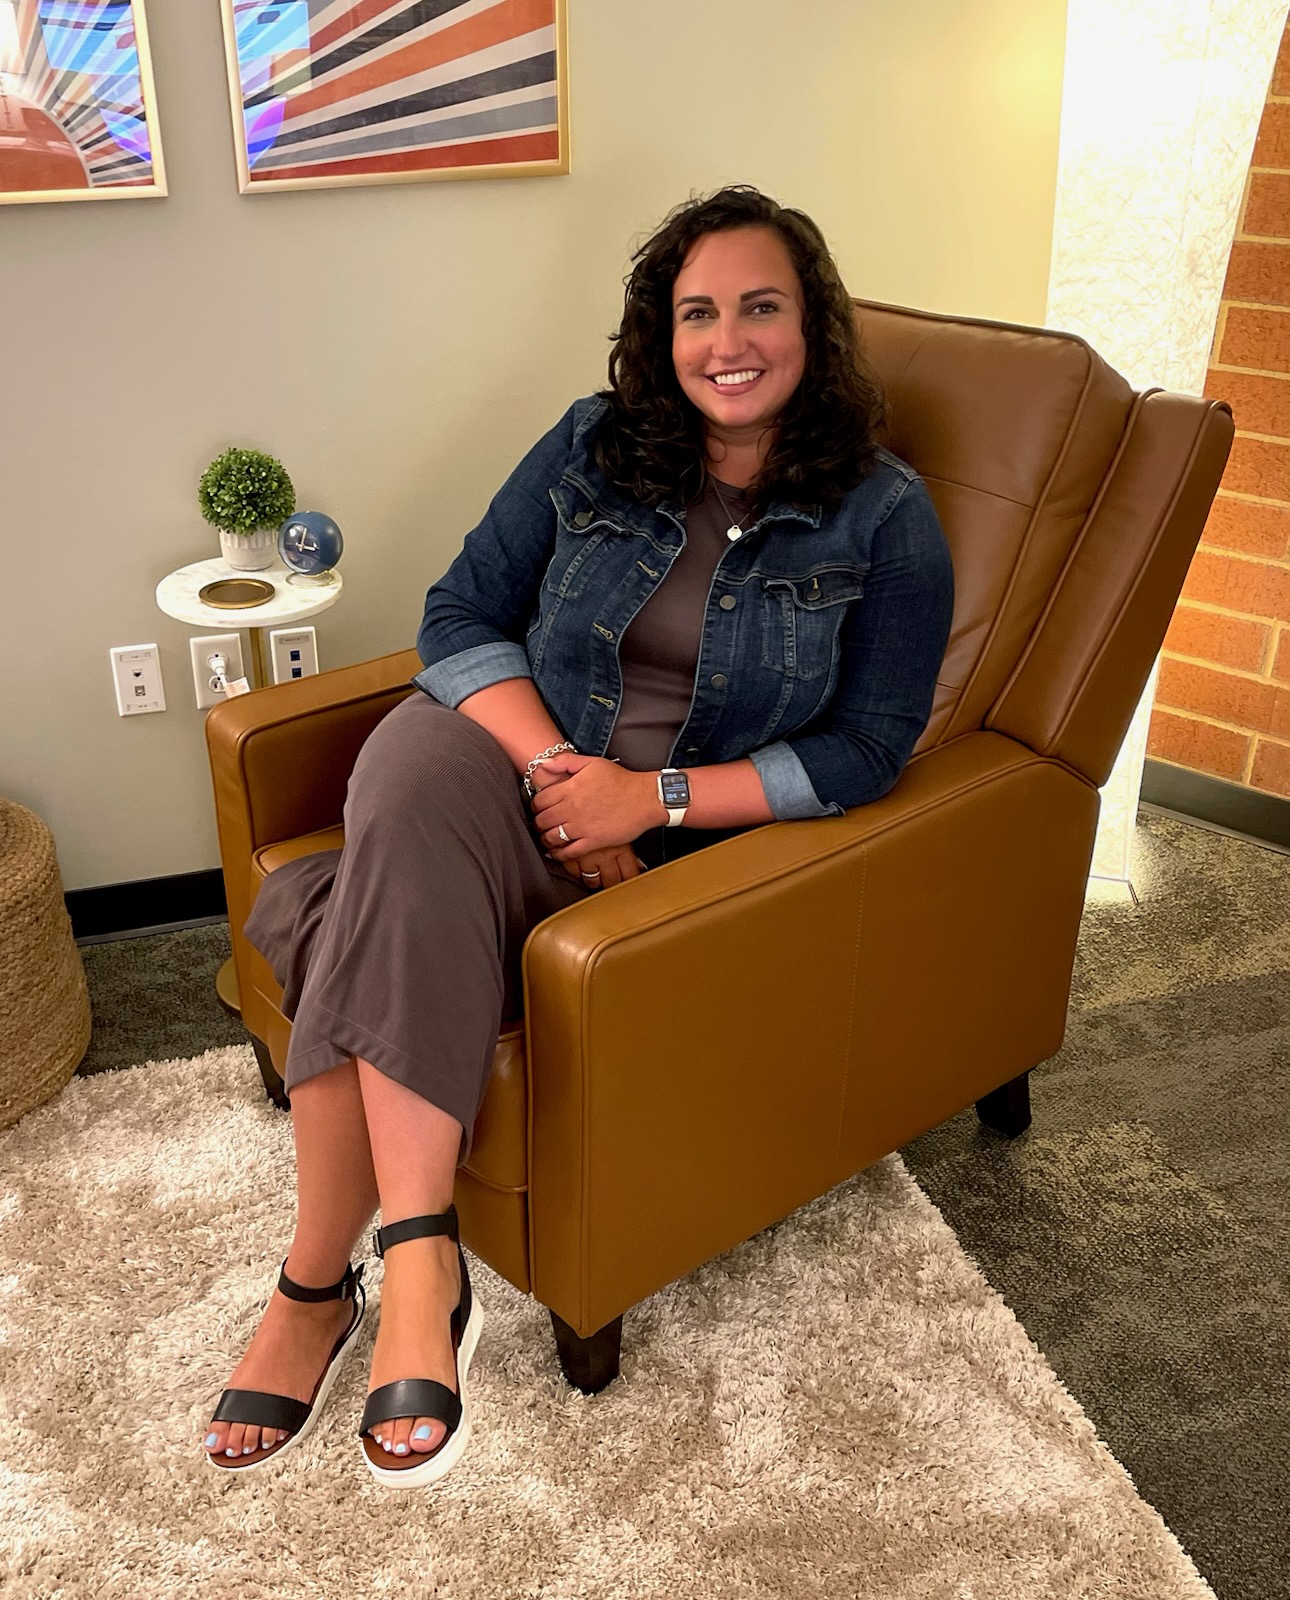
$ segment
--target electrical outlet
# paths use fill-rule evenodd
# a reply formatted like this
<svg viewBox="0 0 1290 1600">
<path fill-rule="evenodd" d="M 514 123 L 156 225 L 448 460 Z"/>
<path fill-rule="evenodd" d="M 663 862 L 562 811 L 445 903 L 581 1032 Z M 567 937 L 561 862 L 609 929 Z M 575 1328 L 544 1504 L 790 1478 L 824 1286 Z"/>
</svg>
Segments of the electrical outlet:
<svg viewBox="0 0 1290 1600">
<path fill-rule="evenodd" d="M 141 645 L 111 648 L 109 652 L 119 716 L 165 711 L 166 707 L 158 650 L 155 642 Z"/>
<path fill-rule="evenodd" d="M 274 684 L 278 684 L 316 674 L 319 670 L 315 630 L 313 626 L 297 626 L 299 627 L 271 630 L 269 635 Z"/>
<path fill-rule="evenodd" d="M 211 661 L 211 656 L 222 655 L 225 659 L 226 667 L 224 675 L 227 680 L 236 680 L 244 677 L 241 636 L 236 632 L 221 635 L 190 637 L 189 643 L 197 706 L 202 709 L 209 708 L 229 697 L 214 685 L 215 671 Z"/>
</svg>

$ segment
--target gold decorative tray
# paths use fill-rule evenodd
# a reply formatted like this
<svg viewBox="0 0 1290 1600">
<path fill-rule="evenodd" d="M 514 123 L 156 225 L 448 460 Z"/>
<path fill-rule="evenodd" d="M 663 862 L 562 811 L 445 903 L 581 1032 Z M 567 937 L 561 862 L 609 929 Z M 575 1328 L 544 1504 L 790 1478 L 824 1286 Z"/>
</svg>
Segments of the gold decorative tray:
<svg viewBox="0 0 1290 1600">
<path fill-rule="evenodd" d="M 264 580 L 252 578 L 223 578 L 204 585 L 199 591 L 199 599 L 204 603 L 217 608 L 236 609 L 256 607 L 274 598 L 275 589 L 273 584 Z"/>
</svg>

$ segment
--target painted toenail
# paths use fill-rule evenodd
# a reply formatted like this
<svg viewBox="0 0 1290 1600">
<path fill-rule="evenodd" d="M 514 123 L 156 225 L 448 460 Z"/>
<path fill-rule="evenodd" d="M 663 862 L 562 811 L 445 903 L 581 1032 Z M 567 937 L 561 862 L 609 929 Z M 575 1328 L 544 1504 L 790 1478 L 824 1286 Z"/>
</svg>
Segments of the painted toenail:
<svg viewBox="0 0 1290 1600">
<path fill-rule="evenodd" d="M 233 1457 L 237 1455 L 237 1451 L 231 1447 L 226 1449 L 225 1454 L 229 1457 Z"/>
<path fill-rule="evenodd" d="M 415 1431 L 412 1437 L 419 1440 L 424 1440 L 429 1438 L 431 1433 L 431 1429 L 429 1425 L 424 1425 Z"/>
<path fill-rule="evenodd" d="M 214 1448 L 218 1443 L 218 1437 L 217 1433 L 212 1433 L 204 1440 L 204 1445 L 208 1450 Z"/>
<path fill-rule="evenodd" d="M 255 1446 L 244 1445 L 242 1451 L 242 1455 L 253 1453 Z"/>
<path fill-rule="evenodd" d="M 394 1453 L 399 1454 L 404 1454 L 408 1452 L 408 1446 L 403 1443 L 395 1445 Z"/>
</svg>

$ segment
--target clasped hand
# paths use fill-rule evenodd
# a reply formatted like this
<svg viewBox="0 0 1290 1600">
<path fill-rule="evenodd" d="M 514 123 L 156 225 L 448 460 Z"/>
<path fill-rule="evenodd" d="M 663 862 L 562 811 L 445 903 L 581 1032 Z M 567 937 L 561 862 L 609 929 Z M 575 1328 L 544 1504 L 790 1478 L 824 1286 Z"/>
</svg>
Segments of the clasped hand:
<svg viewBox="0 0 1290 1600">
<path fill-rule="evenodd" d="M 629 845 L 646 830 L 663 822 L 666 814 L 658 795 L 655 774 L 631 771 L 603 758 L 565 752 L 542 763 L 531 776 L 536 791 L 530 803 L 538 836 L 545 850 L 575 882 L 606 887 L 638 874 L 642 867 Z"/>
</svg>

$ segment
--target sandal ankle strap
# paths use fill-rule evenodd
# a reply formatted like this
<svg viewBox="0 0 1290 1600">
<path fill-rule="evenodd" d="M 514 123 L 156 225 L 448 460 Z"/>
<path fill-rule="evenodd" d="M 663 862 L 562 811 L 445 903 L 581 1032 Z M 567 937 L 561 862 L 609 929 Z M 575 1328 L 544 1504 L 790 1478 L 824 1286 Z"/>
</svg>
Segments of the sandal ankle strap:
<svg viewBox="0 0 1290 1600">
<path fill-rule="evenodd" d="M 337 1284 L 323 1288 L 310 1288 L 297 1283 L 286 1274 L 286 1259 L 284 1259 L 278 1282 L 278 1288 L 285 1296 L 297 1301 L 317 1303 L 333 1300 L 351 1300 L 356 1298 L 356 1292 L 361 1283 L 364 1270 L 363 1263 L 356 1268 L 351 1265 L 347 1266 L 345 1274 Z"/>
<path fill-rule="evenodd" d="M 423 1215 L 398 1221 L 376 1230 L 373 1236 L 373 1246 L 377 1256 L 382 1259 L 387 1249 L 396 1244 L 420 1237 L 447 1235 L 457 1242 L 459 1238 L 458 1216 L 454 1203 L 444 1213 Z"/>
</svg>

